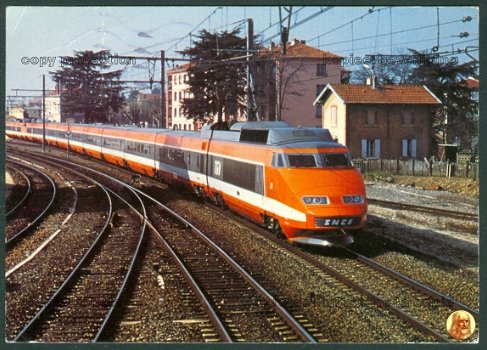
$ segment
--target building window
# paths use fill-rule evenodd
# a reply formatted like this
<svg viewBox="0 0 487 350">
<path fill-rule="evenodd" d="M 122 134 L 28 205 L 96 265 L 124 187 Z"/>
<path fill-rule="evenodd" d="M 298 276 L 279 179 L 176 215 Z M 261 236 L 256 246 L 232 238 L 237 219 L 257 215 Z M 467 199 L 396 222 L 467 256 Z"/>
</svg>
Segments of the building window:
<svg viewBox="0 0 487 350">
<path fill-rule="evenodd" d="M 376 126 L 377 124 L 377 111 L 375 110 L 367 110 L 366 126 Z"/>
<path fill-rule="evenodd" d="M 176 101 L 177 101 L 177 92 L 174 92 L 174 96 L 173 100 Z"/>
<path fill-rule="evenodd" d="M 322 105 L 318 104 L 315 108 L 315 117 L 318 118 L 322 119 Z M 326 85 L 319 84 L 317 85 L 316 86 L 316 97 L 318 97 L 318 96 L 326 86 Z"/>
<path fill-rule="evenodd" d="M 315 107 L 315 117 L 321 119 L 322 117 L 322 105 L 318 104 Z"/>
<path fill-rule="evenodd" d="M 335 126 L 337 125 L 337 106 L 333 105 L 330 109 L 330 125 Z"/>
<path fill-rule="evenodd" d="M 323 91 L 326 86 L 326 84 L 320 84 L 316 85 L 316 96 L 317 98 L 322 91 Z"/>
<path fill-rule="evenodd" d="M 326 63 L 320 63 L 316 65 L 316 75 L 319 76 L 326 76 Z"/>
<path fill-rule="evenodd" d="M 362 139 L 361 142 L 361 152 L 362 158 L 380 158 L 380 143 L 381 145 L 380 139 Z"/>
<path fill-rule="evenodd" d="M 415 124 L 414 123 L 411 111 L 404 111 L 402 115 L 402 124 L 406 126 L 410 126 Z"/>
<path fill-rule="evenodd" d="M 417 155 L 417 140 L 415 139 L 402 139 L 402 156 L 405 157 L 410 157 L 415 158 Z"/>
</svg>

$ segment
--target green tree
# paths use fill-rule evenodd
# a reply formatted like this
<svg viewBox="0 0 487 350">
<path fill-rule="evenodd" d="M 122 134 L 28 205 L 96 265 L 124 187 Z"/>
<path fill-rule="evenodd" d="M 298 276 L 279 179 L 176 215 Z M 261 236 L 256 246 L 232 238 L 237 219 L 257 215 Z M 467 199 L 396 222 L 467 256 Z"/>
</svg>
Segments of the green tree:
<svg viewBox="0 0 487 350">
<path fill-rule="evenodd" d="M 192 46 L 180 52 L 185 56 L 189 56 L 191 60 L 188 72 L 189 78 L 188 82 L 190 97 L 184 99 L 182 109 L 189 118 L 206 122 L 212 122 L 217 117 L 217 125 L 223 125 L 225 115 L 226 122 L 244 112 L 246 91 L 246 67 L 244 59 L 237 56 L 243 56 L 246 48 L 246 39 L 239 37 L 240 29 L 235 29 L 229 32 L 211 33 L 205 30 L 201 30 Z"/>
<path fill-rule="evenodd" d="M 436 115 L 434 126 L 435 133 L 441 137 L 438 141 L 446 143 L 457 143 L 461 149 L 466 149 L 474 151 L 474 141 L 478 135 L 478 102 L 473 97 L 474 92 L 465 84 L 466 80 L 470 77 L 478 78 L 477 67 L 477 63 L 470 61 L 459 65 L 455 60 L 444 60 L 443 57 L 415 52 L 418 64 L 409 77 L 409 83 L 425 85 L 441 100 L 442 104 L 439 111 Z"/>
<path fill-rule="evenodd" d="M 110 70 L 109 60 L 110 56 L 110 52 L 106 50 L 97 52 L 89 51 L 76 51 L 74 56 L 63 57 L 61 62 L 62 68 L 55 72 L 51 72 L 54 81 L 60 84 L 62 88 L 62 98 L 61 102 L 63 114 L 69 116 L 82 115 L 86 123 L 97 122 L 107 122 L 110 115 L 117 112 L 121 109 L 124 99 L 122 94 L 123 86 L 119 79 L 123 70 Z"/>
</svg>

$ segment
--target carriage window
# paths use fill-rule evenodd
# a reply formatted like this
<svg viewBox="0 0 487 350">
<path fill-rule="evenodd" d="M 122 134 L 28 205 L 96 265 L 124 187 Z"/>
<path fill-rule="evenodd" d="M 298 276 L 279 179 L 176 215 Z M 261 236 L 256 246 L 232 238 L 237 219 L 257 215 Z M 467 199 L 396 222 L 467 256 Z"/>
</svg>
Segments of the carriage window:
<svg viewBox="0 0 487 350">
<path fill-rule="evenodd" d="M 289 165 L 292 167 L 315 167 L 317 166 L 315 158 L 313 154 L 303 154 L 295 155 L 289 154 L 288 157 Z"/>
</svg>

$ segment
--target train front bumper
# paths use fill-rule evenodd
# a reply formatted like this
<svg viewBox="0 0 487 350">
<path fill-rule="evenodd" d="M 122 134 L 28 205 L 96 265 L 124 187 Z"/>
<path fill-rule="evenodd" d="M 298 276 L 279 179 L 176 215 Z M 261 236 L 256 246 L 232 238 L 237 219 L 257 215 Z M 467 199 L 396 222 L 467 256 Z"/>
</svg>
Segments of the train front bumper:
<svg viewBox="0 0 487 350">
<path fill-rule="evenodd" d="M 292 237 L 288 239 L 291 243 L 307 245 L 318 246 L 324 247 L 340 245 L 345 246 L 353 243 L 354 239 L 351 234 L 334 232 L 334 234 L 323 234 L 319 235 L 311 234 L 307 236 L 300 236 Z"/>
</svg>

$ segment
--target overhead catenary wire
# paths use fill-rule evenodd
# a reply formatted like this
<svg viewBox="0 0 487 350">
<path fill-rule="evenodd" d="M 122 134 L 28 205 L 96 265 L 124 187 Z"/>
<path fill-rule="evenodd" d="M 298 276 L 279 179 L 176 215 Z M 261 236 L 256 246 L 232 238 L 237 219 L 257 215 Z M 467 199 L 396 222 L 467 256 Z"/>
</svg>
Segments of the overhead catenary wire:
<svg viewBox="0 0 487 350">
<path fill-rule="evenodd" d="M 366 13 L 354 19 L 336 27 L 331 29 L 326 32 L 307 40 L 307 42 L 311 42 L 315 40 L 320 40 L 320 38 L 327 35 L 332 33 L 353 23 L 359 20 L 361 20 L 365 17 L 377 11 L 381 11 L 387 8 L 388 7 L 383 7 L 385 8 L 376 9 L 372 9 L 370 10 Z"/>
<path fill-rule="evenodd" d="M 389 34 L 390 38 L 391 52 L 392 54 L 392 39 L 394 35 L 424 28 L 436 26 L 437 24 L 420 27 L 416 28 L 392 31 L 392 18 L 390 18 L 390 32 L 377 35 L 377 29 L 375 38 L 384 36 Z M 127 68 L 124 73 L 124 77 L 130 75 L 132 80 L 143 80 L 143 76 L 145 77 L 146 73 L 142 69 L 138 69 L 138 67 L 133 66 Z M 179 42 L 183 41 L 188 35 L 179 38 L 171 39 L 162 43 L 152 44 L 143 48 L 150 48 L 163 45 L 172 44 L 172 47 L 177 46 Z M 110 35 L 114 33 L 108 29 L 113 27 L 107 27 L 103 26 L 102 28 L 97 28 L 92 32 L 97 33 L 101 33 Z M 364 40 L 368 37 L 355 38 L 352 31 L 352 38 L 351 42 L 353 51 L 364 49 L 362 48 L 357 48 L 355 43 L 359 40 Z M 193 31 L 200 27 L 200 26 L 221 8 L 216 7 Z M 342 25 L 316 37 L 308 40 L 308 42 L 319 37 L 323 37 L 331 32 L 336 31 Z M 298 24 L 297 12 L 302 11 L 306 8 L 304 6 L 295 11 L 294 24 Z M 375 9 L 370 13 L 379 12 L 384 9 L 389 9 L 390 14 L 392 11 L 391 6 Z M 272 21 L 272 13 L 270 7 L 269 12 L 269 25 Z M 440 25 L 444 25 L 461 21 L 461 20 L 440 23 Z M 374 47 L 374 51 L 377 49 L 385 46 L 386 45 L 380 46 L 376 44 Z M 259 32 L 262 33 L 278 23 L 274 23 L 263 31 Z M 355 19 L 357 21 L 367 15 L 365 14 Z M 246 20 L 242 19 L 233 23 L 242 23 Z M 122 42 L 125 41 L 119 36 L 117 39 Z M 318 48 L 322 47 L 326 45 L 330 45 L 330 43 L 327 44 L 319 45 Z M 427 40 L 417 40 L 414 42 L 424 42 Z M 441 46 L 456 45 L 456 43 L 452 44 L 446 44 Z M 223 27 L 223 25 L 216 27 L 211 27 L 215 29 Z M 36 78 L 29 80 L 32 81 L 41 77 L 42 74 Z M 20 86 L 25 86 L 30 83 L 26 82 Z M 300 18 L 305 16 L 305 14 L 300 13 Z M 125 45 L 130 45 L 130 42 L 124 42 Z M 348 22 L 353 26 L 353 20 Z M 343 52 L 347 50 L 339 50 L 338 52 Z M 473 39 L 465 42 L 473 42 Z M 147 71 L 147 67 L 144 63 L 145 69 Z M 403 43 L 398 43 L 396 44 L 400 45 Z M 354 29 L 358 32 L 357 28 Z M 133 44 L 132 47 L 136 47 Z M 166 63 L 170 65 L 170 62 Z M 305 18 L 311 17 L 309 16 Z M 223 10 L 222 15 L 223 17 Z"/>
<path fill-rule="evenodd" d="M 326 7 L 321 7 L 321 9 L 317 12 L 290 26 L 288 29 L 293 29 L 301 25 L 318 16 L 332 9 L 333 7 L 334 6 L 330 6 Z M 267 38 L 262 41 L 263 43 L 267 42 L 280 35 L 280 33 L 277 33 Z"/>
<path fill-rule="evenodd" d="M 366 36 L 353 39 L 356 41 L 371 39 L 373 39 L 377 37 L 381 37 L 390 35 L 394 35 L 413 31 L 420 30 L 437 26 L 436 22 L 435 24 L 423 26 L 412 28 L 400 30 L 395 31 L 386 33 L 379 34 Z M 351 41 L 352 40 L 348 39 L 347 40 L 343 40 L 332 42 L 327 43 L 319 45 L 316 47 L 321 47 L 334 45 L 351 42 Z M 449 25 L 455 23 L 462 22 L 462 18 L 458 20 L 454 20 L 441 23 L 439 24 L 442 25 Z"/>
<path fill-rule="evenodd" d="M 338 54 L 343 53 L 353 52 L 356 51 L 363 51 L 368 49 L 372 49 L 372 46 L 364 46 L 359 48 L 355 47 L 349 48 L 341 50 L 334 50 L 333 52 Z M 406 41 L 402 42 L 398 42 L 395 44 L 396 46 L 403 45 L 412 44 L 416 43 L 432 41 L 436 41 L 436 37 L 431 37 L 431 38 L 416 40 Z M 478 41 L 478 38 L 473 38 L 475 39 L 466 40 L 458 42 L 441 45 L 440 47 L 444 47 L 454 45 L 458 45 L 470 42 L 477 41 Z M 439 39 L 445 39 L 454 37 L 458 37 L 456 36 L 451 35 L 449 36 L 444 36 Z M 386 44 L 382 45 L 378 45 L 377 48 L 381 48 L 389 46 L 389 44 Z M 429 49 L 422 49 L 417 51 L 420 51 L 430 50 L 432 48 L 427 48 Z"/>
<path fill-rule="evenodd" d="M 196 26 L 186 35 L 179 40 L 174 44 L 168 48 L 167 47 L 166 51 L 170 51 L 171 49 L 175 47 L 192 33 L 196 30 L 205 22 L 214 14 L 220 9 L 222 9 L 222 7 L 220 6 L 215 9 L 204 19 Z"/>
</svg>

